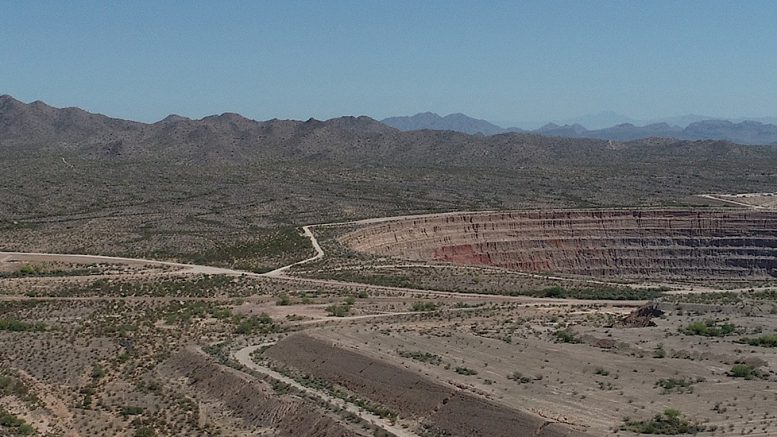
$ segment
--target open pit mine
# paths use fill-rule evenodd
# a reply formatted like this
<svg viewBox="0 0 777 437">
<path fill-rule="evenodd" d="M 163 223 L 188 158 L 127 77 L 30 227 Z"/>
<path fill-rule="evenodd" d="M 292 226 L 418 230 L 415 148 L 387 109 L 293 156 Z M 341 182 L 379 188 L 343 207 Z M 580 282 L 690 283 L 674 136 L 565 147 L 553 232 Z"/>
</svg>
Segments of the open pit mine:
<svg viewBox="0 0 777 437">
<path fill-rule="evenodd" d="M 341 237 L 340 241 L 355 251 L 410 260 L 442 262 L 465 265 L 486 265 L 533 273 L 554 273 L 595 277 L 687 279 L 694 280 L 725 279 L 764 279 L 777 277 L 777 211 L 673 209 L 650 209 L 642 210 L 571 210 L 450 214 L 402 219 L 362 227 Z"/>
</svg>

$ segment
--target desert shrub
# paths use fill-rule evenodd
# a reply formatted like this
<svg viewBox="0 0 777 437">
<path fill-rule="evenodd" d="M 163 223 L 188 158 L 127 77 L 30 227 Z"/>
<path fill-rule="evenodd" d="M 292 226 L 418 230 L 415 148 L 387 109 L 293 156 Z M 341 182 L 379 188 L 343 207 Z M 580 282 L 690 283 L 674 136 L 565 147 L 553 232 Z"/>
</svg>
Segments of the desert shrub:
<svg viewBox="0 0 777 437">
<path fill-rule="evenodd" d="M 678 410 L 669 408 L 661 414 L 657 414 L 651 420 L 632 420 L 628 418 L 624 419 L 624 423 L 620 429 L 641 434 L 669 435 L 690 434 L 695 434 L 699 432 L 714 430 L 712 428 L 687 420 Z"/>
<path fill-rule="evenodd" d="M 415 302 L 412 306 L 412 311 L 423 312 L 425 312 L 434 311 L 438 309 L 438 305 L 432 302 Z"/>
<path fill-rule="evenodd" d="M 476 370 L 465 367 L 456 367 L 455 370 L 456 373 L 468 376 L 470 376 L 478 374 Z"/>
<path fill-rule="evenodd" d="M 712 320 L 707 320 L 703 322 L 694 322 L 679 330 L 686 335 L 694 335 L 710 337 L 716 337 L 730 335 L 736 331 L 736 325 L 728 323 L 718 325 L 716 321 Z"/>
<path fill-rule="evenodd" d="M 196 318 L 200 319 L 210 317 L 218 319 L 227 319 L 233 315 L 228 307 L 220 306 L 211 302 L 183 302 L 173 304 L 164 309 L 160 315 L 164 319 L 166 324 L 185 323 L 189 323 Z"/>
<path fill-rule="evenodd" d="M 149 296 L 168 297 L 175 296 L 208 297 L 221 294 L 245 293 L 241 281 L 229 276 L 220 274 L 216 275 L 205 275 L 193 277 L 177 277 L 151 281 L 130 281 L 120 280 L 108 281 L 103 278 L 95 280 L 85 287 L 81 285 L 64 287 L 57 291 L 57 295 L 82 295 Z M 210 303 L 195 302 L 190 304 L 206 305 Z"/>
<path fill-rule="evenodd" d="M 587 288 L 566 288 L 559 286 L 548 287 L 540 290 L 525 292 L 516 292 L 511 294 L 519 295 L 524 294 L 536 297 L 557 298 L 594 299 L 625 300 L 652 300 L 664 296 L 665 292 L 670 289 L 666 287 L 659 287 L 637 288 L 622 286 L 596 285 L 598 286 Z"/>
<path fill-rule="evenodd" d="M 14 319 L 0 319 L 0 331 L 25 332 L 33 332 L 44 331 L 46 328 L 44 324 L 40 322 L 33 323 L 29 323 Z"/>
<path fill-rule="evenodd" d="M 703 377 L 695 380 L 688 380 L 680 378 L 670 378 L 666 379 L 659 379 L 654 386 L 662 388 L 663 394 L 668 394 L 673 392 L 678 393 L 691 393 L 693 390 L 692 385 L 704 381 Z"/>
<path fill-rule="evenodd" d="M 507 379 L 513 380 L 514 381 L 520 384 L 533 382 L 533 378 L 526 376 L 524 376 L 521 372 L 515 371 L 508 375 L 507 374 Z"/>
<path fill-rule="evenodd" d="M 154 429 L 148 426 L 141 426 L 137 428 L 134 434 L 134 437 L 153 437 L 157 434 L 156 433 Z"/>
<path fill-rule="evenodd" d="M 0 373 L 0 397 L 7 396 L 14 396 L 24 401 L 34 403 L 39 400 L 35 394 L 29 391 L 28 387 L 17 377 L 13 375 Z"/>
<path fill-rule="evenodd" d="M 758 369 L 751 365 L 743 363 L 739 363 L 734 365 L 728 373 L 729 377 L 739 378 L 743 378 L 747 380 L 751 380 L 757 378 L 762 378 L 764 375 Z"/>
<path fill-rule="evenodd" d="M 255 316 L 248 317 L 236 316 L 234 319 L 236 323 L 235 333 L 239 334 L 270 333 L 275 331 L 276 327 L 272 319 L 266 313 L 262 313 L 259 317 Z"/>
<path fill-rule="evenodd" d="M 546 288 L 542 291 L 543 297 L 552 298 L 566 298 L 566 292 L 564 288 L 559 286 L 555 286 L 553 287 Z"/>
<path fill-rule="evenodd" d="M 94 265 L 88 265 L 80 268 L 64 269 L 54 269 L 36 265 L 28 264 L 23 266 L 19 270 L 8 272 L 0 272 L 0 278 L 40 277 L 78 276 L 98 275 L 102 273 L 101 267 Z"/>
<path fill-rule="evenodd" d="M 742 337 L 739 342 L 748 344 L 752 346 L 767 347 L 777 347 L 777 334 L 772 334 L 770 335 L 764 335 L 757 337 Z"/>
<path fill-rule="evenodd" d="M 662 344 L 660 344 L 655 347 L 653 355 L 654 358 L 661 359 L 666 357 L 666 352 Z"/>
<path fill-rule="evenodd" d="M 456 302 L 453 306 L 453 308 L 461 309 L 464 308 L 475 308 L 482 307 L 486 305 L 487 304 L 483 302 L 472 304 L 465 302 Z"/>
<path fill-rule="evenodd" d="M 346 304 L 333 304 L 326 307 L 325 310 L 330 316 L 335 317 L 343 317 L 347 316 L 350 312 L 351 306 Z"/>
<path fill-rule="evenodd" d="M 413 359 L 419 361 L 436 365 L 440 365 L 442 361 L 442 357 L 438 355 L 426 352 L 416 351 L 407 351 L 401 350 L 397 352 L 401 357 Z"/>
<path fill-rule="evenodd" d="M 396 273 L 394 274 L 386 274 L 368 273 L 348 271 L 331 271 L 326 273 L 325 278 L 346 282 L 350 282 L 367 284 L 390 287 L 407 288 L 422 288 L 419 284 L 414 283 L 408 276 Z"/>
<path fill-rule="evenodd" d="M 0 409 L 0 434 L 5 436 L 7 432 L 11 435 L 30 435 L 36 431 L 32 426 L 28 424 L 22 419 L 1 408 Z"/>
<path fill-rule="evenodd" d="M 136 406 L 125 406 L 121 408 L 120 413 L 123 416 L 131 416 L 143 414 L 144 409 L 142 407 Z"/>
<path fill-rule="evenodd" d="M 96 380 L 101 378 L 105 376 L 107 374 L 106 373 L 103 367 L 98 364 L 95 364 L 92 369 L 91 373 L 91 377 Z"/>
<path fill-rule="evenodd" d="M 289 295 L 285 293 L 284 293 L 280 295 L 276 301 L 276 305 L 281 306 L 286 306 L 291 305 L 291 301 Z"/>
<path fill-rule="evenodd" d="M 580 343 L 580 340 L 576 338 L 572 332 L 567 329 L 560 329 L 555 331 L 554 335 L 557 341 L 564 343 Z"/>
<path fill-rule="evenodd" d="M 295 227 L 285 227 L 276 229 L 260 229 L 253 233 L 257 236 L 255 240 L 236 244 L 218 246 L 201 252 L 188 254 L 155 254 L 164 257 L 174 257 L 186 262 L 246 270 L 262 274 L 286 263 L 290 260 L 303 259 L 311 253 L 312 249 L 309 239 L 303 235 Z"/>
</svg>

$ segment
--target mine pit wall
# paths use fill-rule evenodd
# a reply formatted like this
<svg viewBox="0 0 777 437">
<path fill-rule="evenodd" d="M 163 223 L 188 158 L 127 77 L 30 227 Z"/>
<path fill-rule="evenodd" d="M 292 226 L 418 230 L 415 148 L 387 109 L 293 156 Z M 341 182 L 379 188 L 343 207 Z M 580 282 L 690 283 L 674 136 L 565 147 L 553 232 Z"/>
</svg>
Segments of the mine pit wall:
<svg viewBox="0 0 777 437">
<path fill-rule="evenodd" d="M 366 226 L 342 236 L 339 241 L 354 250 L 381 256 L 394 256 L 412 260 L 442 261 L 458 264 L 496 266 L 526 272 L 555 272 L 574 275 L 637 278 L 651 277 L 697 279 L 729 278 L 734 279 L 768 279 L 777 277 L 777 211 L 661 209 L 644 210 L 567 210 L 490 213 L 464 213 L 460 215 L 430 216 L 412 218 Z"/>
<path fill-rule="evenodd" d="M 565 437 L 569 436 L 590 437 L 589 435 L 566 425 L 549 421 L 525 411 L 516 410 L 475 396 L 453 387 L 437 383 L 419 374 L 357 352 L 334 346 L 331 342 L 303 334 L 297 334 L 286 338 L 268 349 L 265 354 L 278 363 L 292 367 L 304 373 L 342 386 L 361 397 L 397 412 L 401 417 L 419 420 L 433 433 L 446 436 L 487 437 L 516 436 Z"/>
</svg>

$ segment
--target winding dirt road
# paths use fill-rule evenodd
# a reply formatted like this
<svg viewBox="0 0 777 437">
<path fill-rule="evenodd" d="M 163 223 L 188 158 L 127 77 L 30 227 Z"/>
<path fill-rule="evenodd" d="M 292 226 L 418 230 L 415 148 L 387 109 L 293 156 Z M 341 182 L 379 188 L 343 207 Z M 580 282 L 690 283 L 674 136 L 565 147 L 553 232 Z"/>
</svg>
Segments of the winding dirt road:
<svg viewBox="0 0 777 437">
<path fill-rule="evenodd" d="M 355 405 L 330 395 L 322 390 L 318 390 L 305 386 L 290 378 L 265 366 L 258 364 L 251 358 L 251 354 L 260 348 L 270 346 L 275 342 L 249 346 L 232 353 L 233 358 L 242 365 L 250 369 L 293 387 L 301 392 L 305 393 L 322 400 L 331 405 L 342 408 L 366 421 L 383 429 L 398 437 L 416 437 L 417 435 L 395 424 L 388 420 L 367 411 Z"/>
</svg>

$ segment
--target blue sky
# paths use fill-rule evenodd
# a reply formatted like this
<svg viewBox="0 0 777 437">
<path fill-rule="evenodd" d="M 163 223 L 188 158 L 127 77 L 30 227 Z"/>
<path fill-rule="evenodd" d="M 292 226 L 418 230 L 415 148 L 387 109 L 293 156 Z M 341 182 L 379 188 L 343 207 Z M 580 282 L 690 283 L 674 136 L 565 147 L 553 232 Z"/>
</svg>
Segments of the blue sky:
<svg viewBox="0 0 777 437">
<path fill-rule="evenodd" d="M 427 111 L 442 113 L 460 112 L 499 122 L 558 120 L 609 109 L 639 119 L 695 113 L 725 117 L 777 116 L 777 1 L 489 1 L 228 1 L 0 1 L 0 94 L 10 94 L 24 101 L 43 100 L 55 106 L 75 106 L 123 118 L 154 122 L 172 112 L 192 117 L 234 111 L 255 119 L 284 118 L 306 119 L 365 114 L 377 118 Z"/>
</svg>

